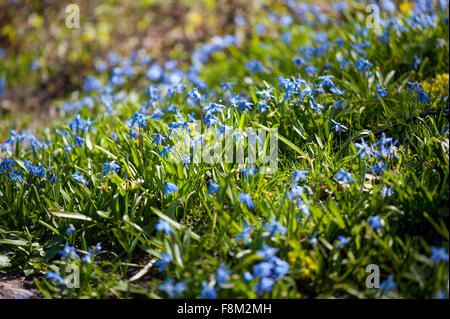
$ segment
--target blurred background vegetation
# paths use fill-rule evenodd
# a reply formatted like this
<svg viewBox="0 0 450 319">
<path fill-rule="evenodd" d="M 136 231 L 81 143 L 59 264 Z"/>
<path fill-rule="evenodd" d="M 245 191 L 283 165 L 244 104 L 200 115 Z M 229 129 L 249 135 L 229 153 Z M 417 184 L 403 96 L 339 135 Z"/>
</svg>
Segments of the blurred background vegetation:
<svg viewBox="0 0 450 319">
<path fill-rule="evenodd" d="M 18 129 L 24 127 L 33 128 L 55 115 L 56 110 L 52 102 L 56 99 L 65 97 L 75 90 L 79 90 L 82 86 L 85 76 L 94 71 L 96 65 L 106 57 L 110 51 L 126 57 L 139 50 L 151 56 L 153 60 L 161 62 L 171 59 L 187 62 L 194 46 L 216 34 L 221 35 L 234 32 L 236 16 L 249 16 L 256 2 L 260 6 L 273 5 L 272 1 L 215 0 L 94 0 L 72 1 L 48 0 L 0 0 L 0 78 L 5 79 L 0 100 L 0 138 L 10 127 Z M 80 7 L 80 29 L 70 29 L 66 27 L 65 22 L 68 15 L 64 9 L 72 2 Z"/>
</svg>

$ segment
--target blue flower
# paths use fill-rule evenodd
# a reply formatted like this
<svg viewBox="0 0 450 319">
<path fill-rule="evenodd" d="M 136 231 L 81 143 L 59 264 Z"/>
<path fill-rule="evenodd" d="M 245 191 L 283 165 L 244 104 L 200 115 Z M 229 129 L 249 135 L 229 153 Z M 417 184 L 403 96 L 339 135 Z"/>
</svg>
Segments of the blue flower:
<svg viewBox="0 0 450 319">
<path fill-rule="evenodd" d="M 393 188 L 389 188 L 384 184 L 383 183 L 383 187 L 380 191 L 381 198 L 382 197 L 386 197 L 386 196 L 390 197 L 394 193 L 394 189 Z"/>
<path fill-rule="evenodd" d="M 162 67 L 159 64 L 155 63 L 147 70 L 146 75 L 149 79 L 156 82 L 160 80 L 164 73 L 164 71 Z"/>
<path fill-rule="evenodd" d="M 194 106 L 197 102 L 200 103 L 203 101 L 203 98 L 197 88 L 193 88 L 190 92 L 188 92 L 186 96 L 188 100 L 188 102 L 190 106 Z"/>
<path fill-rule="evenodd" d="M 134 128 L 136 124 L 137 124 L 139 128 L 142 128 L 147 126 L 146 118 L 147 119 L 151 117 L 140 112 L 137 112 L 127 120 L 124 123 L 128 125 L 130 128 Z"/>
<path fill-rule="evenodd" d="M 245 203 L 248 209 L 254 209 L 255 207 L 255 206 L 251 198 L 250 194 L 246 193 L 242 193 L 237 196 L 237 197 L 240 201 L 240 203 Z"/>
<path fill-rule="evenodd" d="M 297 185 L 300 179 L 304 181 L 306 181 L 306 174 L 310 173 L 309 172 L 308 170 L 295 170 L 295 171 L 291 176 L 292 180 L 293 178 L 294 185 Z"/>
<path fill-rule="evenodd" d="M 174 145 L 169 145 L 171 146 L 166 146 L 162 148 L 162 149 L 159 153 L 160 156 L 163 157 L 168 158 L 169 154 L 169 152 L 173 146 Z"/>
<path fill-rule="evenodd" d="M 90 264 L 91 262 L 92 264 L 92 259 L 93 255 L 91 247 L 89 247 L 87 252 L 85 256 L 83 257 L 82 262 Z"/>
<path fill-rule="evenodd" d="M 338 238 L 339 242 L 336 244 L 336 248 L 339 248 L 344 246 L 348 244 L 351 240 L 351 238 L 350 237 L 338 236 Z"/>
<path fill-rule="evenodd" d="M 217 268 L 215 276 L 218 285 L 223 285 L 221 284 L 226 283 L 229 281 L 228 277 L 232 274 L 231 270 L 227 269 L 224 264 L 221 264 L 219 268 Z"/>
<path fill-rule="evenodd" d="M 74 141 L 75 146 L 82 147 L 84 142 L 86 142 L 86 139 L 79 136 L 75 136 Z"/>
<path fill-rule="evenodd" d="M 271 292 L 275 283 L 275 279 L 268 277 L 263 277 L 265 278 L 261 278 L 257 285 L 254 287 L 254 291 L 255 289 L 260 297 L 261 296 L 263 295 L 265 291 L 270 292 Z"/>
<path fill-rule="evenodd" d="M 334 130 L 333 129 L 340 134 L 341 134 L 343 130 L 348 130 L 348 127 L 345 126 L 337 122 L 335 122 L 332 118 L 331 120 L 335 125 L 330 128 L 330 129 Z"/>
<path fill-rule="evenodd" d="M 64 280 L 58 272 L 54 272 L 50 271 L 46 273 L 45 278 L 56 281 L 60 284 L 63 285 L 65 285 L 65 281 Z"/>
<path fill-rule="evenodd" d="M 377 215 L 369 217 L 369 221 L 368 222 L 371 229 L 376 230 L 380 229 L 384 226 L 384 222 L 381 218 L 380 215 Z"/>
<path fill-rule="evenodd" d="M 79 255 L 76 252 L 75 247 L 69 246 L 70 245 L 66 242 L 65 246 L 64 247 L 58 254 L 63 258 L 67 258 L 67 257 L 71 258 L 80 259 Z"/>
<path fill-rule="evenodd" d="M 244 176 L 244 180 L 247 180 L 248 176 L 252 176 L 259 171 L 258 170 L 258 169 L 251 167 L 247 169 L 241 169 L 241 173 L 242 172 Z"/>
<path fill-rule="evenodd" d="M 270 260 L 273 266 L 273 274 L 275 277 L 277 279 L 288 274 L 289 272 L 289 268 L 290 266 L 288 262 L 284 261 L 277 257 L 272 257 Z"/>
<path fill-rule="evenodd" d="M 217 289 L 214 287 L 213 287 L 211 283 L 209 285 L 207 281 L 202 281 L 202 288 L 200 296 L 205 299 L 216 299 L 217 297 Z"/>
<path fill-rule="evenodd" d="M 74 224 L 70 224 L 65 233 L 66 233 L 66 235 L 70 236 L 71 234 L 75 232 L 76 229 L 75 228 L 73 225 Z"/>
<path fill-rule="evenodd" d="M 76 172 L 71 175 L 71 176 L 73 179 L 79 183 L 80 183 L 86 186 L 88 185 L 88 183 L 85 179 L 81 174 L 82 173 Z"/>
<path fill-rule="evenodd" d="M 208 189 L 208 190 L 207 194 L 211 194 L 212 192 L 216 194 L 218 191 L 220 187 L 220 185 L 215 183 L 210 179 L 209 181 L 210 185 Z"/>
<path fill-rule="evenodd" d="M 23 178 L 23 177 L 17 174 L 16 173 L 20 172 L 18 171 L 14 172 L 10 172 L 10 174 L 9 178 L 11 181 L 15 181 L 22 182 L 26 184 L 28 184 Z"/>
<path fill-rule="evenodd" d="M 421 58 L 416 55 L 413 56 L 413 61 L 414 69 L 417 70 L 418 70 L 419 66 L 422 62 L 422 58 Z"/>
<path fill-rule="evenodd" d="M 397 285 L 394 280 L 394 276 L 391 274 L 388 278 L 381 283 L 379 288 L 380 290 L 381 291 L 386 293 L 388 292 L 396 289 Z"/>
<path fill-rule="evenodd" d="M 232 92 L 232 85 L 236 85 L 236 83 L 234 82 L 221 82 L 220 85 L 223 91 L 228 90 L 230 92 Z"/>
<path fill-rule="evenodd" d="M 177 283 L 173 280 L 175 279 L 167 278 L 166 277 L 164 284 L 161 284 L 157 286 L 158 289 L 163 291 L 171 297 L 174 298 L 179 296 L 186 291 L 186 284 L 183 282 Z"/>
<path fill-rule="evenodd" d="M 248 272 L 246 272 L 243 274 L 243 278 L 244 282 L 249 283 L 253 280 L 254 277 L 253 276 L 250 272 L 246 271 Z"/>
<path fill-rule="evenodd" d="M 12 167 L 15 166 L 15 160 L 8 158 L 4 158 L 0 164 L 0 173 L 4 173 L 8 171 L 15 172 L 15 169 Z"/>
<path fill-rule="evenodd" d="M 314 76 L 319 70 L 315 67 L 311 65 L 307 66 L 304 70 L 305 74 L 308 75 Z"/>
<path fill-rule="evenodd" d="M 265 261 L 252 266 L 254 276 L 262 278 L 265 277 L 269 277 L 272 275 L 273 265 L 272 263 Z"/>
<path fill-rule="evenodd" d="M 250 242 L 250 234 L 254 227 L 254 226 L 251 225 L 250 227 L 247 222 L 248 221 L 244 221 L 244 223 L 240 234 L 235 237 L 236 240 L 244 239 L 244 242 L 248 245 Z"/>
<path fill-rule="evenodd" d="M 6 86 L 7 83 L 6 78 L 2 77 L 1 79 L 0 77 L 0 97 L 3 96 L 4 92 L 4 90 Z"/>
<path fill-rule="evenodd" d="M 384 171 L 382 170 L 388 166 L 384 164 L 383 161 L 379 161 L 378 163 L 369 169 L 369 171 L 374 171 L 376 175 L 378 175 Z"/>
<path fill-rule="evenodd" d="M 361 57 L 360 57 L 356 64 L 356 66 L 357 70 L 361 73 L 366 72 L 366 73 L 370 73 L 370 69 L 373 65 L 373 64 Z"/>
<path fill-rule="evenodd" d="M 168 253 L 166 254 L 162 253 L 160 254 L 161 258 L 161 259 L 156 262 L 155 261 L 155 266 L 159 267 L 159 271 L 162 272 L 163 272 L 166 267 L 173 259 L 173 257 Z"/>
<path fill-rule="evenodd" d="M 179 187 L 172 183 L 168 182 L 166 182 L 165 187 L 164 193 L 165 195 L 169 195 L 173 193 L 176 193 L 179 189 Z"/>
<path fill-rule="evenodd" d="M 271 247 L 264 243 L 262 249 L 257 251 L 256 253 L 260 256 L 266 260 L 268 260 L 272 257 L 277 253 L 279 249 Z"/>
<path fill-rule="evenodd" d="M 283 226 L 277 221 L 273 218 L 270 219 L 270 224 L 268 224 L 264 225 L 265 230 L 269 232 L 271 237 L 275 236 L 278 232 L 280 235 L 284 235 L 286 233 L 287 229 L 287 228 Z"/>
<path fill-rule="evenodd" d="M 273 87 L 268 88 L 270 89 L 264 89 L 259 91 L 255 91 L 255 94 L 259 95 L 263 95 L 262 96 L 264 100 L 268 100 L 275 97 L 275 96 L 271 94 Z"/>
<path fill-rule="evenodd" d="M 417 93 L 417 104 L 420 101 L 422 105 L 426 101 L 430 102 L 430 100 L 427 94 L 422 90 Z"/>
<path fill-rule="evenodd" d="M 449 254 L 447 253 L 446 252 L 444 247 L 439 248 L 432 246 L 431 249 L 432 256 L 430 258 L 431 261 L 435 261 L 436 264 L 438 264 L 442 261 L 444 261 L 448 262 L 449 260 Z"/>
<path fill-rule="evenodd" d="M 350 173 L 346 171 L 342 168 L 340 168 L 340 171 L 333 176 L 338 180 L 342 181 L 346 184 L 350 183 L 349 182 L 349 181 L 353 182 L 355 181 L 351 173 Z"/>
<path fill-rule="evenodd" d="M 157 231 L 164 231 L 165 235 L 167 236 L 171 233 L 175 233 L 175 232 L 171 225 L 166 221 L 162 219 L 159 219 L 158 223 L 155 228 L 156 228 Z"/>
<path fill-rule="evenodd" d="M 264 71 L 261 62 L 257 60 L 249 60 L 245 66 L 247 70 L 249 70 L 254 73 L 258 72 L 263 73 Z"/>
<path fill-rule="evenodd" d="M 120 166 L 117 164 L 116 164 L 114 160 L 113 161 L 104 163 L 104 167 L 101 171 L 106 177 L 112 171 L 114 171 L 116 173 L 118 173 Z"/>
<path fill-rule="evenodd" d="M 361 138 L 361 143 L 354 143 L 354 146 L 359 149 L 357 152 L 358 155 L 360 155 L 360 159 L 363 160 L 366 154 L 369 158 L 375 156 L 375 150 L 367 144 L 365 142 L 363 138 Z"/>
<path fill-rule="evenodd" d="M 433 297 L 433 299 L 447 299 L 447 300 L 449 299 L 447 291 L 444 289 L 442 289 L 438 291 Z"/>
<path fill-rule="evenodd" d="M 376 83 L 377 89 L 377 99 L 380 99 L 378 98 L 383 97 L 387 95 L 388 94 L 385 88 L 381 87 L 378 83 Z"/>
</svg>

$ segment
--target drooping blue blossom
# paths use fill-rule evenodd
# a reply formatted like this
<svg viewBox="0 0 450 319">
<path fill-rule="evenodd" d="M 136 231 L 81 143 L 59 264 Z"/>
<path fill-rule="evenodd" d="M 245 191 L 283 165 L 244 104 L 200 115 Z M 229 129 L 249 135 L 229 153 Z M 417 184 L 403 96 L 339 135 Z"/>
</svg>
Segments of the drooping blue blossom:
<svg viewBox="0 0 450 319">
<path fill-rule="evenodd" d="M 16 181 L 21 182 L 25 184 L 28 184 L 22 176 L 18 174 L 21 171 L 12 171 L 14 172 L 10 172 L 9 180 L 10 179 L 12 181 Z"/>
<path fill-rule="evenodd" d="M 319 69 L 316 67 L 312 65 L 307 66 L 304 70 L 304 73 L 308 76 L 313 76 L 318 73 Z"/>
<path fill-rule="evenodd" d="M 272 274 L 273 267 L 272 263 L 265 261 L 254 265 L 252 269 L 253 271 L 253 275 L 256 277 L 262 278 L 265 277 L 270 277 Z"/>
<path fill-rule="evenodd" d="M 414 55 L 413 58 L 413 65 L 415 70 L 418 70 L 419 67 L 422 62 L 423 59 L 419 57 L 416 55 Z"/>
<path fill-rule="evenodd" d="M 376 83 L 377 89 L 377 99 L 380 99 L 378 98 L 383 97 L 387 95 L 388 94 L 385 88 L 381 87 L 378 83 Z"/>
<path fill-rule="evenodd" d="M 56 272 L 48 271 L 45 276 L 46 279 L 52 280 L 57 282 L 61 285 L 65 285 L 65 281 L 64 280 L 58 272 Z"/>
<path fill-rule="evenodd" d="M 280 222 L 277 221 L 273 218 L 271 218 L 269 224 L 264 225 L 264 229 L 269 232 L 271 237 L 275 236 L 278 232 L 280 235 L 284 235 L 286 233 L 287 229 L 286 227 L 282 226 Z"/>
<path fill-rule="evenodd" d="M 217 268 L 215 276 L 216 281 L 219 286 L 229 281 L 229 277 L 231 274 L 232 273 L 231 270 L 226 268 L 225 265 L 226 264 L 221 264 L 220 267 Z"/>
<path fill-rule="evenodd" d="M 232 86 L 237 84 L 235 83 L 237 82 L 221 82 L 220 85 L 223 91 L 227 91 L 231 92 L 233 91 Z"/>
<path fill-rule="evenodd" d="M 271 92 L 273 91 L 273 87 L 271 87 L 267 89 L 258 90 L 260 91 L 255 91 L 255 94 L 258 95 L 262 95 L 262 96 L 264 100 L 268 100 L 275 97 Z"/>
<path fill-rule="evenodd" d="M 430 260 L 435 262 L 437 264 L 441 263 L 443 261 L 449 262 L 449 252 L 448 254 L 445 250 L 445 247 L 442 247 L 438 248 L 434 246 L 433 245 L 430 249 L 432 254 L 430 258 Z"/>
<path fill-rule="evenodd" d="M 247 193 L 242 193 L 237 196 L 237 197 L 240 201 L 240 203 L 245 203 L 248 209 L 254 209 L 255 207 L 255 206 L 251 198 L 251 195 Z"/>
<path fill-rule="evenodd" d="M 207 194 L 210 195 L 208 194 L 215 193 L 215 195 L 218 191 L 220 187 L 220 185 L 215 183 L 210 179 L 209 181 L 210 185 L 208 189 L 208 190 Z"/>
<path fill-rule="evenodd" d="M 294 185 L 297 185 L 300 180 L 305 181 L 306 181 L 307 177 L 305 176 L 310 172 L 307 170 L 295 170 L 291 177 L 293 180 Z"/>
<path fill-rule="evenodd" d="M 340 168 L 339 172 L 334 175 L 334 176 L 336 179 L 341 181 L 348 185 L 349 181 L 351 182 L 353 182 L 355 181 L 351 173 L 348 172 L 342 168 Z"/>
<path fill-rule="evenodd" d="M 348 130 L 348 127 L 345 126 L 340 123 L 337 122 L 332 119 L 330 120 L 336 125 L 334 125 L 329 129 L 335 130 L 338 134 L 342 134 L 343 130 Z"/>
<path fill-rule="evenodd" d="M 82 173 L 76 172 L 71 175 L 71 176 L 75 181 L 82 184 L 86 186 L 88 185 L 88 183 L 85 179 L 81 174 Z"/>
<path fill-rule="evenodd" d="M 175 231 L 171 225 L 170 224 L 170 223 L 165 220 L 161 219 L 159 219 L 159 220 L 155 228 L 156 228 L 157 231 L 164 232 L 167 237 L 170 233 L 175 233 Z"/>
<path fill-rule="evenodd" d="M 361 139 L 361 143 L 354 143 L 354 145 L 357 149 L 358 147 L 357 155 L 360 155 L 360 159 L 363 160 L 366 154 L 368 157 L 368 158 L 376 156 L 375 155 L 376 150 L 372 149 L 374 148 L 365 143 L 364 139 L 362 137 Z"/>
<path fill-rule="evenodd" d="M 376 230 L 380 229 L 384 226 L 384 222 L 381 218 L 380 215 L 377 215 L 369 217 L 368 223 L 371 229 Z"/>
<path fill-rule="evenodd" d="M 256 290 L 259 296 L 263 296 L 265 291 L 270 292 L 271 292 L 275 283 L 275 279 L 268 277 L 263 277 L 265 278 L 261 278 L 257 285 L 254 288 L 254 290 Z"/>
<path fill-rule="evenodd" d="M 159 267 L 159 271 L 161 272 L 165 271 L 164 270 L 173 259 L 173 258 L 168 252 L 167 254 L 161 253 L 160 256 L 162 258 L 155 262 L 155 266 Z"/>
<path fill-rule="evenodd" d="M 168 182 L 166 182 L 164 192 L 165 195 L 169 195 L 173 193 L 176 193 L 179 189 L 180 188 L 176 185 L 172 183 Z"/>
<path fill-rule="evenodd" d="M 258 169 L 251 167 L 247 168 L 249 169 L 241 169 L 242 174 L 243 172 L 244 180 L 246 181 L 249 176 L 254 176 L 258 171 Z"/>
<path fill-rule="evenodd" d="M 257 251 L 256 253 L 263 258 L 263 259 L 268 260 L 276 254 L 279 250 L 278 248 L 274 248 L 267 245 L 268 244 L 263 244 L 263 245 L 262 249 Z"/>
<path fill-rule="evenodd" d="M 208 283 L 207 281 L 203 281 L 201 282 L 202 288 L 200 295 L 202 299 L 216 299 L 217 297 L 217 288 L 216 288 L 211 284 L 213 283 Z"/>
<path fill-rule="evenodd" d="M 235 237 L 236 241 L 237 240 L 243 239 L 244 241 L 247 245 L 250 243 L 250 234 L 254 227 L 253 225 L 248 225 L 247 221 L 245 220 L 240 234 Z"/>
<path fill-rule="evenodd" d="M 394 280 L 394 275 L 391 274 L 389 277 L 380 284 L 379 290 L 385 293 L 396 289 L 397 285 Z"/>
<path fill-rule="evenodd" d="M 157 63 L 155 63 L 147 70 L 146 75 L 149 79 L 156 82 L 160 80 L 162 77 L 164 73 L 164 71 L 162 67 Z"/>
<path fill-rule="evenodd" d="M 249 70 L 254 73 L 258 72 L 263 74 L 264 70 L 261 62 L 257 60 L 249 60 L 245 66 L 247 70 Z"/>
<path fill-rule="evenodd" d="M 73 225 L 74 224 L 70 224 L 66 230 L 66 232 L 65 232 L 67 236 L 69 236 L 73 233 L 74 233 L 76 229 L 75 228 Z"/>
<path fill-rule="evenodd" d="M 108 176 L 109 173 L 113 171 L 114 172 L 117 174 L 118 174 L 120 167 L 114 160 L 110 162 L 106 162 L 102 165 L 104 165 L 104 167 L 101 171 L 102 174 L 103 172 L 105 176 Z"/>
<path fill-rule="evenodd" d="M 394 189 L 390 187 L 389 188 L 384 184 L 383 183 L 383 187 L 380 191 L 381 198 L 382 197 L 386 197 L 386 196 L 390 197 L 394 193 Z"/>
<path fill-rule="evenodd" d="M 367 60 L 361 57 L 360 57 L 357 62 L 356 65 L 357 70 L 361 73 L 366 72 L 366 73 L 370 73 L 370 68 L 374 65 Z"/>
<path fill-rule="evenodd" d="M 167 159 L 169 155 L 169 151 L 172 149 L 173 145 L 168 145 L 170 146 L 164 146 L 160 152 L 159 151 L 159 155 L 162 157 L 165 157 Z"/>
<path fill-rule="evenodd" d="M 163 284 L 159 284 L 157 287 L 159 290 L 163 291 L 168 295 L 173 298 L 181 296 L 186 290 L 186 284 L 183 282 L 176 283 L 174 279 L 170 278 L 166 278 Z"/>
<path fill-rule="evenodd" d="M 384 171 L 382 170 L 388 166 L 382 162 L 384 161 L 379 161 L 378 163 L 373 166 L 374 167 L 369 168 L 369 171 L 371 171 L 375 172 L 376 175 L 379 175 Z"/>
<path fill-rule="evenodd" d="M 189 104 L 191 106 L 195 106 L 197 102 L 198 103 L 202 103 L 203 102 L 203 98 L 199 91 L 198 92 L 198 88 L 194 87 L 191 91 L 188 92 L 186 96 Z"/>
<path fill-rule="evenodd" d="M 351 241 L 351 238 L 350 237 L 338 236 L 338 243 L 336 244 L 336 248 L 344 247 L 346 245 Z"/>
<path fill-rule="evenodd" d="M 12 167 L 15 166 L 15 160 L 14 160 L 10 158 L 5 157 L 0 164 L 0 173 L 2 173 L 2 174 L 9 171 L 12 172 L 13 172 L 16 170 Z"/>
<path fill-rule="evenodd" d="M 124 123 L 128 125 L 130 128 L 134 128 L 136 125 L 140 128 L 143 128 L 147 126 L 146 118 L 147 119 L 151 117 L 148 115 L 146 115 L 140 112 L 137 112 L 127 120 Z"/>
<path fill-rule="evenodd" d="M 63 259 L 66 258 L 80 259 L 79 255 L 76 252 L 76 251 L 75 247 L 69 246 L 69 245 L 66 241 L 66 243 L 63 249 L 58 253 Z"/>
</svg>

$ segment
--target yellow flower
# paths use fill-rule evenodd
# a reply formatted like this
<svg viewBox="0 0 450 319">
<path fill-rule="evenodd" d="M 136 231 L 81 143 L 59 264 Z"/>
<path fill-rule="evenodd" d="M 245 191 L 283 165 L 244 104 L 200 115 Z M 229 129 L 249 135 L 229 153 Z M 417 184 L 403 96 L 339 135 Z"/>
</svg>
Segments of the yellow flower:
<svg viewBox="0 0 450 319">
<path fill-rule="evenodd" d="M 305 256 L 302 260 L 301 270 L 300 271 L 298 277 L 304 279 L 309 278 L 312 274 L 316 272 L 317 268 L 317 266 L 313 259 L 311 257 L 307 256 Z"/>
<path fill-rule="evenodd" d="M 447 73 L 443 73 L 445 74 L 441 74 L 437 75 L 435 80 L 430 82 L 428 81 L 422 82 L 424 91 L 427 92 L 439 95 L 442 94 L 448 94 L 449 80 L 449 74 Z"/>
<path fill-rule="evenodd" d="M 412 10 L 413 8 L 413 4 L 408 2 L 404 2 L 399 5 L 399 8 L 402 13 L 405 13 Z"/>
</svg>

